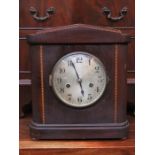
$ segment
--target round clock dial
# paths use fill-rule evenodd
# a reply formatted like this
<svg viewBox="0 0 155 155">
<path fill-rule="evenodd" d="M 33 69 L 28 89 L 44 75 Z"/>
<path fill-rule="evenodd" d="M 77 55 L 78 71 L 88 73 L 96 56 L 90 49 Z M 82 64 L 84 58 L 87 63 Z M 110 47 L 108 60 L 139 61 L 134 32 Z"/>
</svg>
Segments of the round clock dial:
<svg viewBox="0 0 155 155">
<path fill-rule="evenodd" d="M 62 102 L 70 106 L 77 107 L 85 107 L 94 104 L 102 95 L 105 90 L 106 86 L 106 72 L 104 67 L 102 63 L 98 58 L 91 54 L 83 52 L 76 52 L 65 55 L 61 58 L 55 65 L 51 74 L 49 80 L 50 85 L 52 86 L 55 93 Z"/>
</svg>

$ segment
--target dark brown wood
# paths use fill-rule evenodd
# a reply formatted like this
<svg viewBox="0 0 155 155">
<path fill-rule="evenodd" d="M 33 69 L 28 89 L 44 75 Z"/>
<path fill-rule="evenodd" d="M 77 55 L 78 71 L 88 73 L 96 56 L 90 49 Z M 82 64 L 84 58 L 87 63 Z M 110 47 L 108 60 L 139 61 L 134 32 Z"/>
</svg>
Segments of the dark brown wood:
<svg viewBox="0 0 155 155">
<path fill-rule="evenodd" d="M 109 28 L 105 28 L 88 25 L 80 24 L 73 24 L 75 25 L 71 25 L 62 27 L 56 27 L 49 30 L 43 31 L 37 32 L 39 33 L 33 34 L 28 36 L 28 41 L 29 43 L 38 44 L 58 44 L 56 43 L 62 44 L 66 43 L 73 44 L 77 43 L 81 44 L 92 43 L 96 44 L 105 43 L 125 43 L 129 42 L 129 36 L 126 35 L 121 33 L 121 31 Z M 91 36 L 89 35 L 91 32 Z"/>
<path fill-rule="evenodd" d="M 135 23 L 134 19 L 135 1 L 133 0 L 112 0 L 108 1 L 104 0 L 83 0 L 77 1 L 75 0 L 74 3 L 74 7 L 73 12 L 74 10 L 73 17 L 73 23 L 81 23 L 95 25 L 103 26 L 122 27 L 134 27 Z M 103 7 L 108 7 L 112 12 L 112 16 L 118 16 L 119 11 L 124 7 L 126 7 L 128 8 L 128 12 L 125 17 L 121 20 L 117 22 L 114 22 L 107 19 L 105 15 L 103 15 Z"/>
<path fill-rule="evenodd" d="M 43 28 L 45 27 L 40 28 L 36 28 L 32 29 L 34 28 L 24 27 L 26 28 L 20 28 L 20 32 L 19 35 L 20 39 L 23 39 L 21 40 L 25 39 L 26 40 L 27 35 L 36 33 L 40 31 L 41 30 L 47 30 L 50 28 Z M 122 27 L 113 27 L 117 30 L 119 30 L 125 34 L 126 34 L 131 38 L 129 39 L 134 39 L 135 33 L 135 32 L 134 28 Z M 107 28 L 111 28 L 109 27 L 104 27 Z M 53 26 L 52 28 L 54 28 Z"/>
<path fill-rule="evenodd" d="M 20 80 L 19 87 L 20 85 L 19 90 L 19 103 L 20 101 L 19 110 L 19 115 L 20 117 L 24 117 L 25 113 L 24 107 L 29 104 L 30 104 L 30 103 L 32 99 L 31 92 L 31 80 L 27 79 L 23 79 L 25 80 Z"/>
<path fill-rule="evenodd" d="M 28 40 L 31 44 L 32 70 L 32 88 L 33 114 L 32 121 L 30 128 L 31 137 L 38 139 L 87 139 L 120 138 L 127 137 L 128 122 L 126 116 L 126 103 L 127 99 L 126 94 L 126 80 L 127 58 L 127 50 L 128 36 L 122 34 L 120 31 L 116 30 L 87 25 L 77 24 L 75 25 L 54 28 L 31 35 L 29 35 Z M 61 103 L 61 102 L 55 95 L 53 91 L 49 86 L 49 75 L 56 62 L 63 56 L 74 51 L 84 51 L 92 54 L 99 58 L 104 64 L 108 76 L 110 80 L 107 86 L 105 94 L 99 99 L 95 105 L 86 108 L 78 109 L 67 106 Z"/>
<path fill-rule="evenodd" d="M 128 26 L 133 28 L 135 23 L 134 18 L 134 11 L 135 7 L 134 0 L 116 0 L 118 1 L 113 0 L 109 1 L 101 0 L 70 0 L 45 0 L 47 1 L 41 0 L 21 0 L 20 3 L 20 27 L 42 27 L 59 26 L 72 24 L 79 23 L 104 26 L 111 26 L 124 27 Z M 29 11 L 30 7 L 34 7 L 38 10 L 40 14 L 38 15 L 43 16 L 45 16 L 45 11 L 51 6 L 55 8 L 56 9 L 56 13 L 51 17 L 53 18 L 47 20 L 43 22 L 39 22 L 33 19 Z M 104 14 L 103 16 L 103 7 L 108 7 L 112 12 L 112 16 L 118 16 L 118 14 L 123 7 L 127 7 L 128 8 L 128 12 L 125 17 L 121 20 L 117 22 L 113 22 L 108 20 Z"/>
<path fill-rule="evenodd" d="M 127 66 L 127 70 L 130 72 L 135 70 L 135 40 L 136 39 L 132 38 L 128 47 L 128 57 Z M 134 79 L 134 76 L 133 77 Z"/>
<path fill-rule="evenodd" d="M 31 72 L 30 65 L 29 50 L 26 36 L 30 34 L 33 34 L 38 32 L 41 30 L 33 30 L 29 29 L 31 30 L 20 30 L 20 39 L 21 37 L 20 42 L 20 77 L 28 79 L 27 78 L 27 77 L 29 73 L 27 72 Z M 129 72 L 134 72 L 135 68 L 135 48 L 134 43 L 135 45 L 134 37 L 135 33 L 133 28 L 127 29 L 129 28 L 119 28 L 120 31 L 121 29 L 121 31 L 129 36 L 131 41 L 130 42 L 128 48 L 128 56 L 127 69 Z M 127 76 L 127 78 L 130 78 L 131 76 L 130 77 L 131 74 L 129 73 Z M 132 77 L 132 78 L 134 78 L 134 74 Z M 30 79 L 32 78 L 29 75 Z M 25 73 L 26 72 L 28 73 Z"/>
<path fill-rule="evenodd" d="M 21 71 L 25 71 L 30 72 L 31 69 L 30 68 L 31 65 L 30 62 L 29 47 L 25 40 L 20 40 L 19 49 L 19 70 Z"/>
<path fill-rule="evenodd" d="M 58 26 L 63 25 L 72 24 L 72 5 L 74 0 L 37 0 L 21 0 L 20 3 L 20 27 L 43 27 Z M 54 7 L 56 11 L 55 10 L 55 14 L 52 15 L 51 18 L 48 19 L 42 22 L 35 20 L 32 16 L 29 10 L 30 10 L 31 7 L 33 7 L 37 9 L 39 13 L 39 16 L 45 16 L 45 14 L 46 10 L 50 7 Z"/>
<path fill-rule="evenodd" d="M 29 135 L 29 130 L 28 126 L 31 121 L 31 117 L 30 116 L 20 120 L 20 124 L 19 135 L 20 139 L 19 143 L 20 155 L 28 155 L 26 154 L 33 155 L 50 155 L 55 154 L 59 155 L 63 154 L 72 155 L 72 154 L 79 155 L 88 155 L 86 154 L 93 155 L 105 154 L 112 155 L 134 155 L 135 149 L 135 122 L 134 117 L 128 116 L 129 121 L 130 125 L 128 139 L 122 140 L 71 140 L 51 140 L 37 141 L 33 141 Z"/>
</svg>

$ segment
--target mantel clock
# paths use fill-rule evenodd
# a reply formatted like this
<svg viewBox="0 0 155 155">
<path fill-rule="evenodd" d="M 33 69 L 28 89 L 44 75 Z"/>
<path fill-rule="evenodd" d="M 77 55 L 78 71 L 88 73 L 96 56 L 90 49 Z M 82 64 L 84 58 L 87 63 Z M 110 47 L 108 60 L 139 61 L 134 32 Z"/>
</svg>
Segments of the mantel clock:
<svg viewBox="0 0 155 155">
<path fill-rule="evenodd" d="M 32 138 L 39 139 L 92 139 L 115 138 L 123 138 L 127 137 L 128 123 L 126 113 L 126 69 L 127 47 L 129 40 L 128 36 L 117 30 L 81 24 L 58 27 L 45 30 L 28 36 L 28 40 L 30 44 L 30 50 L 32 61 L 32 92 L 33 112 L 32 121 L 30 125 L 30 133 Z"/>
</svg>

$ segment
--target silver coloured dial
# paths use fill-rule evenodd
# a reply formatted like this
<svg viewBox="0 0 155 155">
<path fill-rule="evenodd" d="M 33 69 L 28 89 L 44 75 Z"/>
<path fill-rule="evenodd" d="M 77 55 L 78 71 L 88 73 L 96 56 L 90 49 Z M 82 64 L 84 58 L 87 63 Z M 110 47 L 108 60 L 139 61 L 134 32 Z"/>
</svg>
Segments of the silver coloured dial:
<svg viewBox="0 0 155 155">
<path fill-rule="evenodd" d="M 106 72 L 104 66 L 100 60 L 98 58 L 91 54 L 85 52 L 81 52 L 77 51 L 79 52 L 74 52 L 66 55 L 64 56 L 60 59 L 58 61 L 55 65 L 52 72 L 49 77 L 49 82 L 58 98 L 66 104 L 70 106 L 77 107 L 85 107 L 93 104 L 101 97 L 105 90 L 107 81 L 106 76 Z"/>
</svg>

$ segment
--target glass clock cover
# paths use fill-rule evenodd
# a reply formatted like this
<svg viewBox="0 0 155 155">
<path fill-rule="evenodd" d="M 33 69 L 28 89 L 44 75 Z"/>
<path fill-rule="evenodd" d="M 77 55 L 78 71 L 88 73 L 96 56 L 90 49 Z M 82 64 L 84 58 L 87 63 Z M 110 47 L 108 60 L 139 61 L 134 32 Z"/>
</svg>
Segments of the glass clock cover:
<svg viewBox="0 0 155 155">
<path fill-rule="evenodd" d="M 60 100 L 64 103 L 70 106 L 75 107 L 85 107 L 93 104 L 101 97 L 105 90 L 107 81 L 106 71 L 104 66 L 100 60 L 98 58 L 91 54 L 84 52 L 75 52 L 67 54 L 60 59 L 58 61 L 55 65 L 52 72 L 49 77 L 49 82 L 50 86 L 52 86 L 55 93 Z"/>
</svg>

